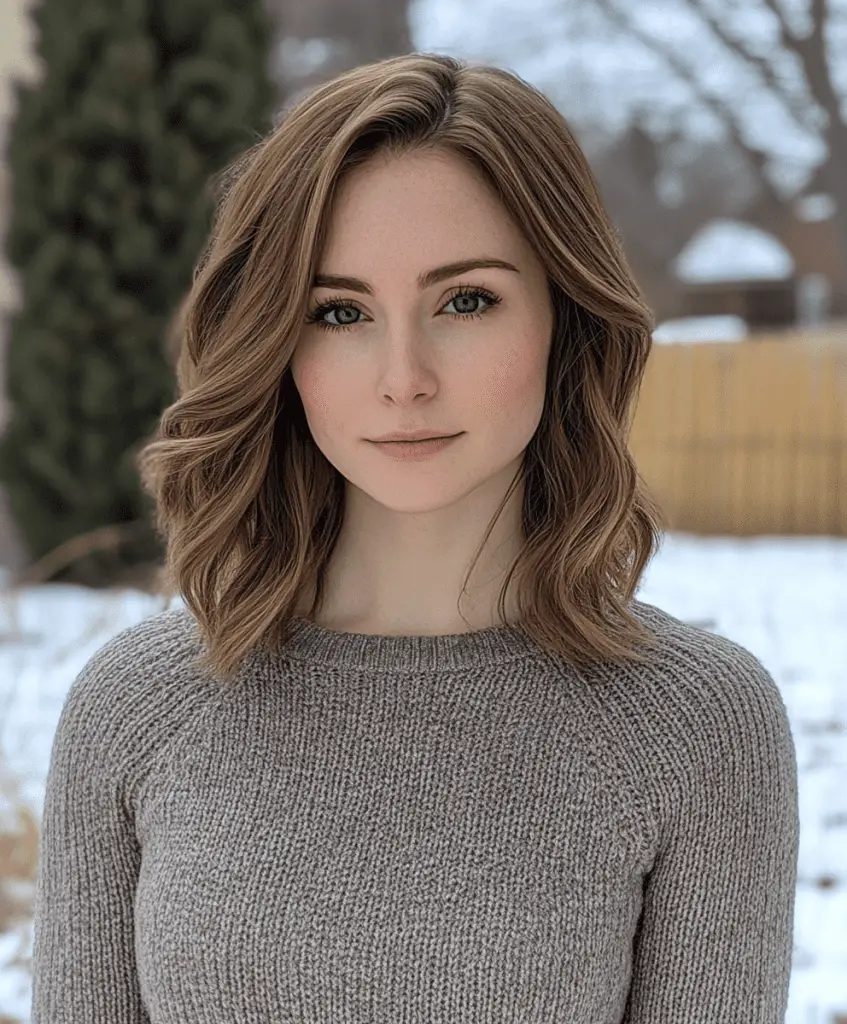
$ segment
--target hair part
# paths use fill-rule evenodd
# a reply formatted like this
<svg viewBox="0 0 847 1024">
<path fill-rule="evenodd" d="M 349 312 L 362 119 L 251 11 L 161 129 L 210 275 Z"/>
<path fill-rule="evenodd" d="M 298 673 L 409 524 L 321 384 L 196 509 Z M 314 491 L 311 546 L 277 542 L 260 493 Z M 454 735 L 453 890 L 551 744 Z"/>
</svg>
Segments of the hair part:
<svg viewBox="0 0 847 1024">
<path fill-rule="evenodd" d="M 442 55 L 414 53 L 357 67 L 313 89 L 284 114 L 274 130 L 219 175 L 215 222 L 174 328 L 178 399 L 163 412 L 156 432 L 136 456 L 144 488 L 154 497 L 156 526 L 166 541 L 165 588 L 180 594 L 197 619 L 208 648 L 202 664 L 228 682 L 253 648 L 283 649 L 297 605 L 313 594 L 310 615 L 321 605 L 327 568 L 344 516 L 344 479 L 314 444 L 289 367 L 308 307 L 311 284 L 327 236 L 332 199 L 344 175 L 376 156 L 439 150 L 461 156 L 484 175 L 546 268 L 555 317 L 542 417 L 517 474 L 489 526 L 468 573 L 522 475 L 524 543 L 501 588 L 497 612 L 504 621 L 506 594 L 517 574 L 519 625 L 547 651 L 574 663 L 645 661 L 656 637 L 628 608 L 665 523 L 627 448 L 631 419 L 652 341 L 653 315 L 634 279 L 583 152 L 561 114 L 543 94 L 511 72 Z"/>
</svg>

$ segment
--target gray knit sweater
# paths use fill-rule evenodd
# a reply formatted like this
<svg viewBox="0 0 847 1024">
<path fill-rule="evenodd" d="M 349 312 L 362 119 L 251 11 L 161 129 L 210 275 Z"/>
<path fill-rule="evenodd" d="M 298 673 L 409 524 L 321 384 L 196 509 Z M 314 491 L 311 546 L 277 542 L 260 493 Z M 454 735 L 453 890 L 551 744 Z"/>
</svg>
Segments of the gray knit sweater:
<svg viewBox="0 0 847 1024">
<path fill-rule="evenodd" d="M 201 643 L 195 618 L 185 609 L 161 612 L 119 633 L 94 654 L 69 689 L 53 742 L 43 815 L 34 930 L 33 1024 L 674 1024 L 782 1024 L 787 1006 L 799 833 L 796 755 L 785 706 L 774 679 L 748 650 L 636 600 L 631 610 L 661 634 L 661 648 L 647 667 L 578 669 L 541 651 L 524 633 L 506 626 L 450 636 L 375 636 L 335 632 L 301 618 L 287 652 L 254 651 L 242 668 L 239 687 L 224 688 L 192 663 Z"/>
</svg>

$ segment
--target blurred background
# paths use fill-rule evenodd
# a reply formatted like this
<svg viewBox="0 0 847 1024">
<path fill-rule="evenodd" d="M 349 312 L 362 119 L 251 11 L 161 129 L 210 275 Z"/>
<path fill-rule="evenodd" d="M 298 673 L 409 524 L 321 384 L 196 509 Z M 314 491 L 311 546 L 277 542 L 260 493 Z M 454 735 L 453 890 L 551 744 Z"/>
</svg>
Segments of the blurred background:
<svg viewBox="0 0 847 1024">
<path fill-rule="evenodd" d="M 67 688 L 84 663 L 113 633 L 168 606 L 154 584 L 160 552 L 130 457 L 176 394 L 168 332 L 211 221 L 210 177 L 261 135 L 304 90 L 355 65 L 419 49 L 507 67 L 543 90 L 568 119 L 588 156 L 637 277 L 655 311 L 657 330 L 630 442 L 641 473 L 665 510 L 670 527 L 637 595 L 683 619 L 738 641 L 758 655 L 778 682 L 791 718 L 800 775 L 801 837 L 788 1024 L 847 1023 L 847 0 L 477 0 L 472 6 L 451 0 L 153 0 L 128 6 L 106 0 L 0 0 L 0 762 L 0 1024 L 27 1021 L 30 995 L 31 925 L 39 825 L 52 738 Z"/>
</svg>

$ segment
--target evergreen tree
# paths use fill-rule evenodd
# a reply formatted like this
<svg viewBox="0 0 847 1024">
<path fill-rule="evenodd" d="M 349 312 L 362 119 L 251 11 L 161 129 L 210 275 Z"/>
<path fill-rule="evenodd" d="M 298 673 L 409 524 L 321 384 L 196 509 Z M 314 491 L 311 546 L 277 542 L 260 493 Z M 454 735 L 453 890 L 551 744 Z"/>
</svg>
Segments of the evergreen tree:
<svg viewBox="0 0 847 1024">
<path fill-rule="evenodd" d="M 22 537 L 36 560 L 72 538 L 111 524 L 146 523 L 139 536 L 115 554 L 90 555 L 51 577 L 93 584 L 111 581 L 124 567 L 161 558 L 160 543 L 153 530 L 150 503 L 141 488 L 132 457 L 142 439 L 150 436 L 164 407 L 175 398 L 175 380 L 166 345 L 168 325 L 190 285 L 193 269 L 212 223 L 212 176 L 270 128 L 274 94 L 267 70 L 272 33 L 261 0 L 46 0 L 33 12 L 45 77 L 34 87 L 17 83 L 17 114 L 8 141 L 12 208 L 5 244 L 9 261 L 19 271 L 22 305 L 9 324 L 7 378 L 11 417 L 0 445 L 0 475 Z"/>
</svg>

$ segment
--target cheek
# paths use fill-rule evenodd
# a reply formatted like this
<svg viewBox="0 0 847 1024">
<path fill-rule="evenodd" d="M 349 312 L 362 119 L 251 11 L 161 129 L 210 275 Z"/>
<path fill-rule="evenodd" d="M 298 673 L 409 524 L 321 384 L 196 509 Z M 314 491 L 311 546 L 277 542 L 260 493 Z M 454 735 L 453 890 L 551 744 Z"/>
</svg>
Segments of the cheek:
<svg viewBox="0 0 847 1024">
<path fill-rule="evenodd" d="M 474 389 L 480 403 L 485 405 L 498 419 L 522 421 L 539 417 L 544 400 L 546 383 L 547 351 L 541 346 L 527 342 L 519 347 L 504 353 L 498 359 L 476 373 Z"/>
<path fill-rule="evenodd" d="M 291 376 L 300 398 L 308 427 L 313 439 L 317 441 L 322 437 L 332 404 L 327 389 L 327 382 L 313 361 L 301 355 L 291 361 Z"/>
<path fill-rule="evenodd" d="M 331 374 L 321 365 L 319 360 L 302 353 L 297 353 L 291 363 L 292 378 L 297 389 L 310 427 L 314 431 L 318 430 L 332 418 L 333 410 L 338 407 L 333 394 L 336 385 Z"/>
</svg>

